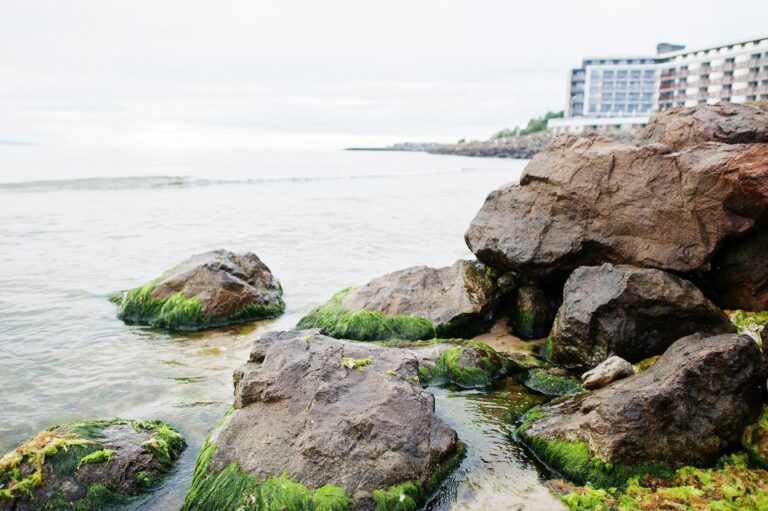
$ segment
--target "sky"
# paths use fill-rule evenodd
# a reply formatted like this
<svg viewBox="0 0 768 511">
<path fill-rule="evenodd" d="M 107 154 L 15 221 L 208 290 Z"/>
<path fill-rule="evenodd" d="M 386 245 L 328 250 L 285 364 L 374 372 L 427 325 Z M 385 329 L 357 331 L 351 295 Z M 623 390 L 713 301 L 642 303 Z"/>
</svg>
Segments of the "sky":
<svg viewBox="0 0 768 511">
<path fill-rule="evenodd" d="M 51 146 L 164 147 L 335 148 L 412 141 L 454 142 L 460 138 L 485 139 L 498 130 L 525 124 L 529 118 L 564 108 L 567 72 L 586 56 L 654 53 L 656 42 L 665 41 L 700 47 L 768 34 L 768 11 L 764 0 L 740 0 L 736 9 L 721 0 L 627 2 L 603 0 L 556 1 L 468 0 L 320 0 L 217 0 L 2 0 L 0 7 L 0 141 L 19 141 Z"/>
</svg>

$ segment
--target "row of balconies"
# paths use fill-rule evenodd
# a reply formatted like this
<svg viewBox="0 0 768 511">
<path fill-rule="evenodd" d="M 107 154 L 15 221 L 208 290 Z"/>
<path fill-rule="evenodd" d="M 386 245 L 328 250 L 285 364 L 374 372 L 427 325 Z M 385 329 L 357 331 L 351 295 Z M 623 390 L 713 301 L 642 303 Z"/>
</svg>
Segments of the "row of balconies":
<svg viewBox="0 0 768 511">
<path fill-rule="evenodd" d="M 714 72 L 723 72 L 763 65 L 768 65 L 768 57 L 764 57 L 757 59 L 753 58 L 742 62 L 734 63 L 728 63 L 716 66 L 703 66 L 692 70 L 684 69 L 679 69 L 665 70 L 661 72 L 661 79 L 680 77 L 685 77 L 698 74 Z"/>
<path fill-rule="evenodd" d="M 718 99 L 735 96 L 748 96 L 768 93 L 768 85 L 759 85 L 742 89 L 732 90 L 723 90 L 716 92 L 699 92 L 691 94 L 686 94 L 681 91 L 676 94 L 669 92 L 660 94 L 659 98 L 659 102 L 671 101 L 675 101 L 711 99 Z"/>
<path fill-rule="evenodd" d="M 660 85 L 660 90 L 666 90 L 679 88 L 686 85 L 695 86 L 722 85 L 768 79 L 768 70 L 755 73 L 750 73 L 736 77 L 731 76 L 727 76 L 717 79 L 699 79 L 698 81 L 690 82 L 684 82 L 669 80 L 670 83 L 666 83 L 662 82 Z"/>
</svg>

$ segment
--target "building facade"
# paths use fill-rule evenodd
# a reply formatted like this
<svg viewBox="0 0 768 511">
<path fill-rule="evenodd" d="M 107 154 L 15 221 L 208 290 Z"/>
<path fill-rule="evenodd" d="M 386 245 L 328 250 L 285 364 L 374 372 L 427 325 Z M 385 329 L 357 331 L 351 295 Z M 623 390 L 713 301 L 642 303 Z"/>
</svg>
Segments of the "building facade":
<svg viewBox="0 0 768 511">
<path fill-rule="evenodd" d="M 548 128 L 555 133 L 567 132 L 604 131 L 644 127 L 652 113 L 677 106 L 692 106 L 705 103 L 713 104 L 722 101 L 741 103 L 768 98 L 768 36 L 694 50 L 686 50 L 684 46 L 662 43 L 657 46 L 657 55 L 645 56 L 585 58 L 581 67 L 570 71 L 568 83 L 568 98 L 565 118 L 549 120 Z"/>
</svg>

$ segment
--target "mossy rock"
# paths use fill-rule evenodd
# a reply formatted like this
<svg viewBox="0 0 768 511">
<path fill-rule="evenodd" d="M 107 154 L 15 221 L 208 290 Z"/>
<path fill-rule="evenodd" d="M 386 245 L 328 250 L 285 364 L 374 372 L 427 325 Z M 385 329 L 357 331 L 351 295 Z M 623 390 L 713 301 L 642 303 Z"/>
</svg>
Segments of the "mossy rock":
<svg viewBox="0 0 768 511">
<path fill-rule="evenodd" d="M 508 359 L 489 346 L 479 343 L 469 343 L 463 346 L 456 346 L 448 349 L 435 361 L 434 365 L 422 364 L 419 368 L 419 374 L 422 384 L 429 385 L 437 385 L 452 384 L 467 388 L 487 386 L 500 376 L 506 373 L 509 365 Z"/>
<path fill-rule="evenodd" d="M 746 453 L 738 453 L 723 457 L 715 468 L 707 469 L 684 467 L 676 471 L 670 479 L 663 479 L 647 474 L 631 478 L 625 487 L 600 489 L 590 485 L 578 488 L 560 499 L 573 511 L 641 511 L 676 510 L 736 511 L 748 510 L 763 511 L 768 509 L 768 472 L 750 465 Z"/>
<path fill-rule="evenodd" d="M 347 288 L 333 295 L 329 301 L 311 311 L 298 322 L 298 329 L 319 329 L 325 334 L 336 338 L 364 341 L 407 340 L 424 340 L 436 338 L 469 338 L 490 328 L 499 293 L 491 271 L 477 262 L 461 260 L 449 267 L 436 269 L 424 266 L 410 268 L 388 274 L 373 280 L 364 286 Z"/>
<path fill-rule="evenodd" d="M 0 459 L 0 510 L 13 509 L 43 509 L 50 511 L 73 509 L 80 511 L 99 510 L 121 503 L 152 488 L 172 467 L 186 444 L 180 433 L 166 423 L 153 420 L 137 421 L 114 419 L 80 421 L 53 427 L 37 435 Z"/>
<path fill-rule="evenodd" d="M 764 407 L 762 412 L 756 423 L 750 425 L 745 428 L 742 438 L 742 444 L 744 448 L 750 456 L 754 463 L 763 468 L 768 470 L 768 407 Z"/>
<path fill-rule="evenodd" d="M 267 267 L 252 253 L 240 254 L 219 250 L 194 256 L 149 283 L 111 297 L 118 306 L 117 317 L 127 323 L 147 325 L 172 331 L 194 331 L 278 317 L 285 311 L 282 288 Z"/>
<path fill-rule="evenodd" d="M 556 368 L 539 368 L 535 367 L 522 374 L 519 378 L 524 385 L 530 389 L 545 395 L 552 396 L 562 396 L 585 391 L 580 380 L 573 376 L 569 375 L 566 371 Z"/>
</svg>

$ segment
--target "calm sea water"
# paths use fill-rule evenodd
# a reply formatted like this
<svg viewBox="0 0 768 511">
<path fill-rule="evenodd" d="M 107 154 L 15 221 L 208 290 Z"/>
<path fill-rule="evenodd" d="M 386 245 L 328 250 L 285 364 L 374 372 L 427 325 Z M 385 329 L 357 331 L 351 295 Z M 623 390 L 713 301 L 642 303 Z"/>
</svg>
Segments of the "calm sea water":
<svg viewBox="0 0 768 511">
<path fill-rule="evenodd" d="M 156 493 L 131 504 L 135 509 L 178 509 L 189 482 L 197 449 L 232 399 L 231 371 L 246 360 L 252 338 L 267 329 L 289 329 L 306 312 L 342 287 L 418 263 L 441 267 L 469 254 L 462 235 L 489 191 L 519 177 L 525 161 L 468 158 L 410 153 L 319 151 L 143 150 L 84 150 L 0 146 L 0 442 L 2 453 L 49 425 L 90 417 L 162 418 L 178 426 L 191 443 L 176 471 Z M 190 335 L 174 335 L 118 322 L 108 295 L 143 283 L 191 254 L 218 248 L 255 251 L 283 283 L 288 312 L 280 319 L 244 327 Z M 452 393 L 438 388 L 438 411 L 466 437 L 471 455 L 430 509 L 498 509 L 498 496 L 517 495 L 510 503 L 521 509 L 545 509 L 550 499 L 540 484 L 534 467 L 520 454 L 498 421 L 488 420 L 487 407 L 479 406 L 476 393 Z"/>
</svg>

